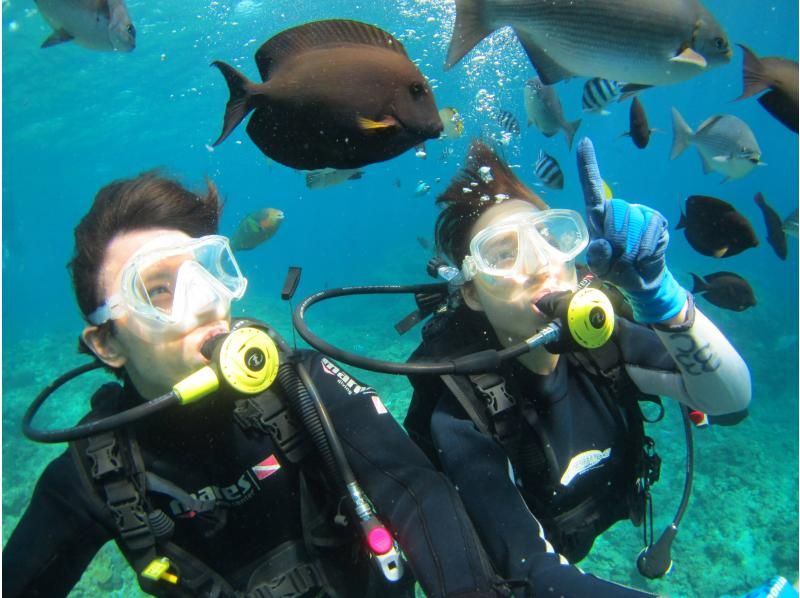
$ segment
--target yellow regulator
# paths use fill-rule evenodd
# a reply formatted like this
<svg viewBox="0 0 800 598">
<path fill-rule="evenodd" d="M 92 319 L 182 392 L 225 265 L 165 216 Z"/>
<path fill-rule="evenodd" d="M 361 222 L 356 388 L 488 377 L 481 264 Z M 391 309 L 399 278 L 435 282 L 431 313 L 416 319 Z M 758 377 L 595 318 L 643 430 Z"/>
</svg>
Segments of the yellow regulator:
<svg viewBox="0 0 800 598">
<path fill-rule="evenodd" d="M 231 332 L 223 342 L 215 359 L 220 377 L 232 388 L 244 394 L 257 394 L 263 391 L 273 383 L 278 373 L 279 359 L 277 346 L 271 337 L 264 331 L 258 328 L 250 327 L 242 327 Z"/>
<path fill-rule="evenodd" d="M 575 341 L 584 348 L 593 349 L 601 346 L 607 342 L 613 333 L 614 325 L 614 315 L 613 308 L 607 296 L 601 291 L 594 288 L 586 287 L 575 293 L 570 301 L 567 311 L 567 325 L 570 333 Z"/>
</svg>

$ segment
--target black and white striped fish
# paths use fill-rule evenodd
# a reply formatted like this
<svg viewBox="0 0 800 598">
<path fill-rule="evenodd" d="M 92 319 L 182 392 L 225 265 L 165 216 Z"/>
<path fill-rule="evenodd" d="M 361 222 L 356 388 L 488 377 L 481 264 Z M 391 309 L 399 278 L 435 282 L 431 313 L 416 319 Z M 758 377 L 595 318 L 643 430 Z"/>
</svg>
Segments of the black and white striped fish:
<svg viewBox="0 0 800 598">
<path fill-rule="evenodd" d="M 554 157 L 540 150 L 537 161 L 534 166 L 534 172 L 539 179 L 548 187 L 554 189 L 563 189 L 564 183 L 564 176 L 560 166 Z"/>
<path fill-rule="evenodd" d="M 622 83 L 612 80 L 597 78 L 593 78 L 585 82 L 583 89 L 582 102 L 583 111 L 606 115 L 611 113 L 605 109 L 607 105 L 619 99 L 622 93 Z"/>
<path fill-rule="evenodd" d="M 519 135 L 521 130 L 517 119 L 511 111 L 504 110 L 500 110 L 497 116 L 497 120 L 503 130 L 516 135 Z"/>
</svg>

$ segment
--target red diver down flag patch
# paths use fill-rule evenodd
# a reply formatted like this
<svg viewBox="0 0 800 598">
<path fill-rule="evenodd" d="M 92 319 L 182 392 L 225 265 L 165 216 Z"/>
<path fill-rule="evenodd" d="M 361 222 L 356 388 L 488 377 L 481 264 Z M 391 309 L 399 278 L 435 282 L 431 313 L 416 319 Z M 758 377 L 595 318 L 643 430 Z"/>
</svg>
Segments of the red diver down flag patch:
<svg viewBox="0 0 800 598">
<path fill-rule="evenodd" d="M 273 454 L 268 457 L 253 467 L 252 469 L 259 481 L 262 480 L 270 476 L 279 470 L 282 467 Z"/>
</svg>

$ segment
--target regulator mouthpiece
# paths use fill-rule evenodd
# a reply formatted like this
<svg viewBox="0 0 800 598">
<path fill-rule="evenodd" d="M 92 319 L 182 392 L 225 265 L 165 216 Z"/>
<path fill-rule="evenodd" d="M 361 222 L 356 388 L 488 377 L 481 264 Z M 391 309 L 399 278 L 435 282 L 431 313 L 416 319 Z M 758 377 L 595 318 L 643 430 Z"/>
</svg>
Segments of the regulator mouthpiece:
<svg viewBox="0 0 800 598">
<path fill-rule="evenodd" d="M 229 333 L 215 336 L 206 341 L 201 348 L 201 353 L 210 361 L 210 365 L 203 368 L 175 385 L 173 389 L 183 404 L 190 403 L 215 391 L 222 386 L 244 395 L 253 395 L 261 393 L 271 385 L 277 376 L 279 361 L 278 349 L 272 338 L 264 331 L 255 327 L 244 326 Z"/>
<path fill-rule="evenodd" d="M 605 344 L 611 337 L 614 327 L 614 315 L 613 308 L 607 296 L 600 290 L 589 287 L 585 287 L 574 294 L 569 303 L 566 316 L 566 324 L 573 339 L 582 347 L 590 349 L 597 348 Z"/>
</svg>

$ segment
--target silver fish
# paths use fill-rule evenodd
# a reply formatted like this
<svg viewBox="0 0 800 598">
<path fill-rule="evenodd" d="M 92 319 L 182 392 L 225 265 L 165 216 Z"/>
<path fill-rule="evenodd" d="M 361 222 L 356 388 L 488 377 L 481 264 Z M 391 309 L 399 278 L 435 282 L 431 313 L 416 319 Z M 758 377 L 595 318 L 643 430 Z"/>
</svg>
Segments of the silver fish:
<svg viewBox="0 0 800 598">
<path fill-rule="evenodd" d="M 555 189 L 563 189 L 564 183 L 564 176 L 560 166 L 554 158 L 540 149 L 537 161 L 534 166 L 534 172 L 539 179 L 548 187 Z"/>
<path fill-rule="evenodd" d="M 456 0 L 456 19 L 445 68 L 452 67 L 479 42 L 493 31 L 507 25 L 512 27 L 543 82 L 549 85 L 574 76 L 597 77 L 646 85 L 661 85 L 684 81 L 730 61 L 732 52 L 725 32 L 711 13 L 697 0 L 515 0 Z"/>
<path fill-rule="evenodd" d="M 319 189 L 334 186 L 349 180 L 356 180 L 362 178 L 364 171 L 357 169 L 340 169 L 327 168 L 306 172 L 306 186 L 311 189 Z"/>
<path fill-rule="evenodd" d="M 528 125 L 533 124 L 547 137 L 551 137 L 563 129 L 566 136 L 568 146 L 571 150 L 574 135 L 581 123 L 581 119 L 569 123 L 565 120 L 561 103 L 555 90 L 550 86 L 544 85 L 538 77 L 528 81 L 524 88 L 524 102 L 528 120 Z"/>
<path fill-rule="evenodd" d="M 582 100 L 582 108 L 584 112 L 591 112 L 607 116 L 610 112 L 605 109 L 609 104 L 619 99 L 622 92 L 621 88 L 622 84 L 618 82 L 600 78 L 593 78 L 585 82 L 583 89 Z"/>
<path fill-rule="evenodd" d="M 80 46 L 95 50 L 129 52 L 135 48 L 136 33 L 124 0 L 35 0 L 41 14 L 54 31 L 42 44 L 42 49 L 65 42 L 73 41 Z"/>
<path fill-rule="evenodd" d="M 724 175 L 723 183 L 729 179 L 743 177 L 759 165 L 763 165 L 760 148 L 750 127 L 743 120 L 731 115 L 716 115 L 706 119 L 694 133 L 677 110 L 672 107 L 674 132 L 673 142 L 670 159 L 675 159 L 691 144 L 695 144 L 702 159 L 704 173 L 716 171 Z"/>
<path fill-rule="evenodd" d="M 798 210 L 797 208 L 784 219 L 782 226 L 783 230 L 788 234 L 794 236 L 796 239 L 798 236 Z"/>
</svg>

